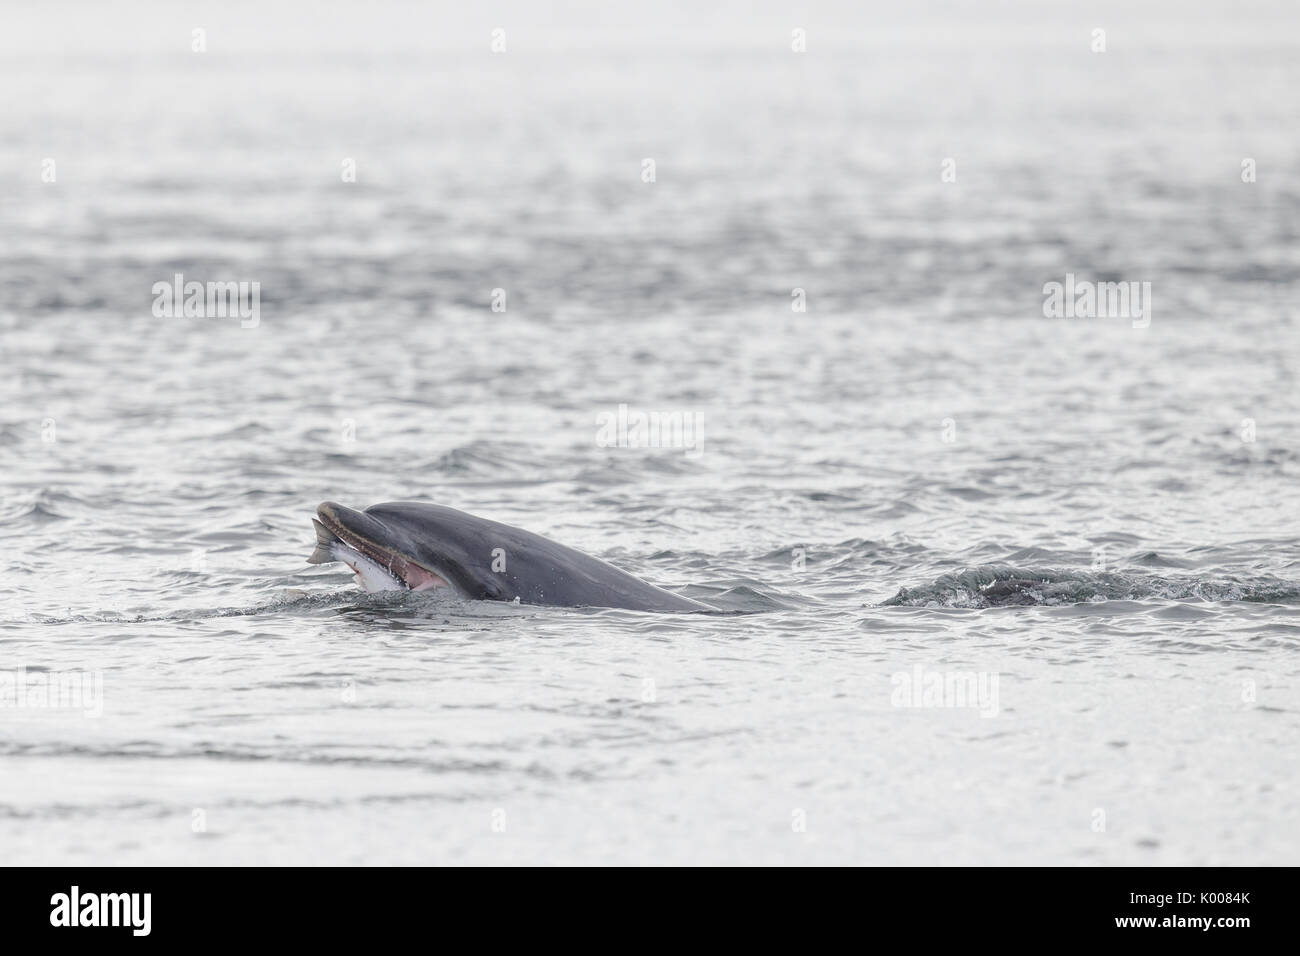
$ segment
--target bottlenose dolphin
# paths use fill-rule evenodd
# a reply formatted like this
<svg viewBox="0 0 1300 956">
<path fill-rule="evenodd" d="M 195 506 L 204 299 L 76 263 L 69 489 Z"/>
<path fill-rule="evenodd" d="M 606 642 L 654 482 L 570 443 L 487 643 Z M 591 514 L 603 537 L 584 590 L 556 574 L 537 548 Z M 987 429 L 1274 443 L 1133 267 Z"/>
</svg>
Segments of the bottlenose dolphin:
<svg viewBox="0 0 1300 956">
<path fill-rule="evenodd" d="M 716 611 L 712 607 L 656 587 L 605 562 L 522 529 L 484 519 L 447 507 L 417 502 L 383 502 L 360 512 L 329 501 L 319 505 L 314 523 L 318 543 L 308 563 L 344 562 L 355 571 L 358 581 L 368 592 L 407 589 L 420 591 L 446 587 L 462 598 L 569 607 L 588 606 L 653 611 Z"/>
</svg>

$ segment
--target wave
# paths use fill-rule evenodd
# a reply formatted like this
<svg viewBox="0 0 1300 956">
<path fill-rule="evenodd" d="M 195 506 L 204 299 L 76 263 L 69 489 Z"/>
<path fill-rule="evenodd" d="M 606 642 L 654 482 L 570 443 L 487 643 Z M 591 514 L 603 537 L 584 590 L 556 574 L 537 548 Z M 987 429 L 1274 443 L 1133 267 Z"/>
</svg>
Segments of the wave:
<svg viewBox="0 0 1300 956">
<path fill-rule="evenodd" d="M 931 583 L 912 588 L 902 588 L 882 606 L 972 608 L 1011 606 L 1052 606 L 1109 601 L 1158 600 L 1212 602 L 1300 603 L 1300 584 L 1266 576 L 1243 579 L 1233 577 L 1211 578 L 1193 575 L 1168 577 L 1120 572 L 1025 568 L 1003 565 L 982 565 L 944 574 Z"/>
</svg>

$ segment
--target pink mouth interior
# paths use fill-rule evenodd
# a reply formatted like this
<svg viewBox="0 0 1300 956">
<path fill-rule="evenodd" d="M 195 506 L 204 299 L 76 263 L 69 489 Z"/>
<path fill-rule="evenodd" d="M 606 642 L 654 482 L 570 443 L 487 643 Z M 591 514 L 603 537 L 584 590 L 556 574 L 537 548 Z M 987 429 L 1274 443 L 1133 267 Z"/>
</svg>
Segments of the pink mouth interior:
<svg viewBox="0 0 1300 956">
<path fill-rule="evenodd" d="M 448 582 L 439 576 L 417 565 L 407 562 L 402 575 L 407 585 L 414 591 L 423 591 L 443 587 L 449 587 Z"/>
</svg>

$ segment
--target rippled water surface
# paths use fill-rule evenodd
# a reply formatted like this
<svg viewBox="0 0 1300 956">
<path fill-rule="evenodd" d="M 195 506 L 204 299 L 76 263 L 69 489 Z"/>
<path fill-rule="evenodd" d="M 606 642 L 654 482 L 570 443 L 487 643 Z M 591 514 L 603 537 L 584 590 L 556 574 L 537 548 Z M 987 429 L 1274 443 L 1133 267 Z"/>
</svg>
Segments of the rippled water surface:
<svg viewBox="0 0 1300 956">
<path fill-rule="evenodd" d="M 206 11 L 209 51 L 190 53 L 191 17 L 166 6 L 111 20 L 93 5 L 57 24 L 29 10 L 2 43 L 7 102 L 0 123 L 0 668 L 29 685 L 75 672 L 101 691 L 78 706 L 0 706 L 0 843 L 8 863 L 1295 863 L 1300 845 L 1300 430 L 1299 221 L 1300 29 L 1285 5 L 1240 22 L 1224 7 L 1109 13 L 1109 51 L 1088 51 L 1092 19 L 1001 8 L 992 20 L 953 8 L 935 29 L 848 6 L 811 22 L 808 53 L 791 54 L 789 14 L 667 12 L 644 30 L 504 11 L 508 53 L 489 52 L 491 18 L 381 5 L 361 28 L 338 12 L 285 23 L 255 6 Z M 439 502 L 553 537 L 721 609 L 715 616 L 518 606 L 359 591 L 342 565 L 308 566 L 314 506 L 327 499 L 358 507 L 402 498 Z M 1043 286 L 1066 275 L 1153 283 L 1152 320 L 1043 318 Z M 154 317 L 152 285 L 173 277 L 260 282 L 260 319 Z M 697 449 L 602 447 L 597 417 L 619 407 L 699 416 Z M 924 696 L 927 680 L 970 674 L 986 693 L 975 702 Z"/>
</svg>

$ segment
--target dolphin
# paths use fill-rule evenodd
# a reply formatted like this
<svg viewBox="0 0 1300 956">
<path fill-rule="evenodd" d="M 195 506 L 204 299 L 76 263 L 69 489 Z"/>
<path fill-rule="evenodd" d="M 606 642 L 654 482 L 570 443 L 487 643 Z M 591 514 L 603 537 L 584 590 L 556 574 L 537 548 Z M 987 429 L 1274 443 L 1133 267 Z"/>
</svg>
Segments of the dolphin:
<svg viewBox="0 0 1300 956">
<path fill-rule="evenodd" d="M 591 606 L 649 611 L 713 612 L 717 609 L 657 587 L 605 562 L 525 530 L 481 518 L 448 507 L 416 502 L 388 502 L 359 511 L 329 501 L 319 504 L 314 522 L 317 546 L 307 561 L 315 564 L 341 561 L 353 569 L 359 582 L 367 591 L 402 590 L 424 591 L 445 588 L 462 598 L 567 607 Z"/>
</svg>

